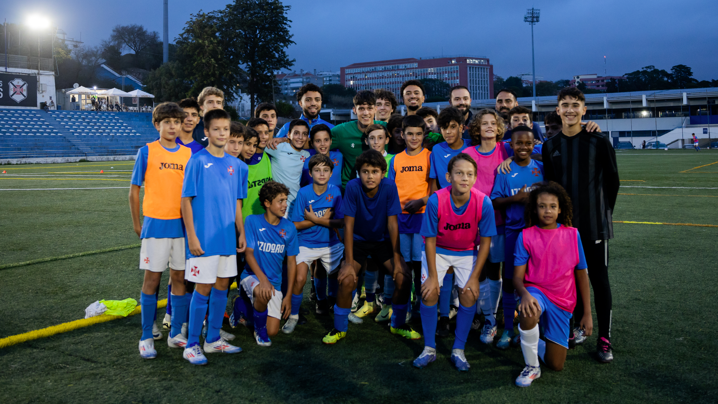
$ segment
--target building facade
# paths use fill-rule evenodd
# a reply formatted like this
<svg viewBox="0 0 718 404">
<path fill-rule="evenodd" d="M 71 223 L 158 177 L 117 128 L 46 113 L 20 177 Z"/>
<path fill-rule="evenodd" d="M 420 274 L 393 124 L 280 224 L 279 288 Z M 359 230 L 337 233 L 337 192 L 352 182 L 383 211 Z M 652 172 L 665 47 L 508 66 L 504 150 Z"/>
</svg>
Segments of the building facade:
<svg viewBox="0 0 718 404">
<path fill-rule="evenodd" d="M 604 92 L 607 91 L 607 80 L 626 80 L 626 77 L 622 76 L 599 76 L 596 74 L 586 74 L 574 76 L 570 86 L 575 87 L 581 83 L 585 83 L 587 89 L 592 89 L 602 91 Z"/>
<path fill-rule="evenodd" d="M 303 85 L 312 83 L 320 87 L 324 84 L 323 78 L 319 77 L 313 73 L 307 72 L 302 72 L 298 73 L 293 72 L 291 73 L 283 73 L 275 75 L 279 87 L 280 93 L 284 95 L 293 96 Z"/>
<path fill-rule="evenodd" d="M 434 79 L 440 80 L 452 86 L 463 85 L 469 89 L 472 99 L 485 99 L 494 98 L 493 79 L 493 68 L 488 58 L 459 56 L 427 59 L 419 59 L 413 58 L 357 63 L 341 68 L 340 73 L 340 80 L 345 87 L 357 90 L 372 90 L 382 88 L 393 92 L 399 99 L 401 84 L 407 80 Z"/>
</svg>

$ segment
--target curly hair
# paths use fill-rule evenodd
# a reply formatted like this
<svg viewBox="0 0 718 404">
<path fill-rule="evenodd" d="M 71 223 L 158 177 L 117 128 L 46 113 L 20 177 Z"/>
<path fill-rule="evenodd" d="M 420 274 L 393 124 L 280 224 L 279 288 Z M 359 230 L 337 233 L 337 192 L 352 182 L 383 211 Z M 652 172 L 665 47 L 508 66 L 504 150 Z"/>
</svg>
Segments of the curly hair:
<svg viewBox="0 0 718 404">
<path fill-rule="evenodd" d="M 481 109 L 474 117 L 469 126 L 469 132 L 473 147 L 481 144 L 481 120 L 484 115 L 492 115 L 496 119 L 497 125 L 497 132 L 496 141 L 499 142 L 503 137 L 505 133 L 505 127 L 503 118 L 493 109 Z"/>
<path fill-rule="evenodd" d="M 542 194 L 547 194 L 556 196 L 558 200 L 561 213 L 558 215 L 557 222 L 566 226 L 572 226 L 573 213 L 571 200 L 564 188 L 559 184 L 553 181 L 540 182 L 529 194 L 529 200 L 525 208 L 525 228 L 529 228 L 535 225 L 539 225 L 540 221 L 538 215 L 537 204 L 538 196 Z"/>
<path fill-rule="evenodd" d="M 288 197 L 289 193 L 289 189 L 285 185 L 275 181 L 269 181 L 264 184 L 260 190 L 259 195 L 259 199 L 260 203 L 266 212 L 267 209 L 264 203 L 266 201 L 271 202 L 278 196 L 282 194 Z"/>
</svg>

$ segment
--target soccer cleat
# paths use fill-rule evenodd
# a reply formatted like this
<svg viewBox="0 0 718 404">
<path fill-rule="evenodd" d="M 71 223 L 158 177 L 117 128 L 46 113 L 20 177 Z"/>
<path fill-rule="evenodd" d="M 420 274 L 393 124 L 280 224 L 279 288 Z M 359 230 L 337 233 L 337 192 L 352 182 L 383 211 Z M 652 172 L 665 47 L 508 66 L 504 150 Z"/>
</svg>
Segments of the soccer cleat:
<svg viewBox="0 0 718 404">
<path fill-rule="evenodd" d="M 497 341 L 496 347 L 500 349 L 508 349 L 512 344 L 512 340 L 514 336 L 513 333 L 508 330 L 504 330 L 501 337 L 498 342 Z"/>
<path fill-rule="evenodd" d="M 449 317 L 440 317 L 439 321 L 437 325 L 436 336 L 443 338 L 450 336 L 451 332 L 450 331 Z"/>
<path fill-rule="evenodd" d="M 356 312 L 359 308 L 359 303 L 360 301 L 359 296 L 360 295 L 356 294 L 355 295 L 352 302 L 351 311 L 352 313 Z"/>
<path fill-rule="evenodd" d="M 200 345 L 195 345 L 184 349 L 183 354 L 183 358 L 187 360 L 194 365 L 206 365 L 208 361 L 206 357 L 199 346 Z"/>
<path fill-rule="evenodd" d="M 450 359 L 453 365 L 461 372 L 465 372 L 469 370 L 470 366 L 465 356 L 463 349 L 452 349 L 452 354 Z"/>
<path fill-rule="evenodd" d="M 422 335 L 415 331 L 407 324 L 404 324 L 398 327 L 389 327 L 392 334 L 399 335 L 411 340 L 422 339 Z"/>
<path fill-rule="evenodd" d="M 449 319 L 453 319 L 458 313 L 458 308 L 454 306 L 450 306 Z"/>
<path fill-rule="evenodd" d="M 420 369 L 425 367 L 436 360 L 436 352 L 435 348 L 425 347 L 423 351 L 420 356 L 415 359 L 412 363 L 413 366 Z"/>
<path fill-rule="evenodd" d="M 330 311 L 329 312 L 329 307 L 327 299 L 323 300 L 317 301 L 315 308 L 315 313 L 318 315 L 328 315 Z"/>
<path fill-rule="evenodd" d="M 515 384 L 519 387 L 529 387 L 534 380 L 538 379 L 541 375 L 541 371 L 539 366 L 533 367 L 535 366 L 529 366 L 527 365 L 516 379 Z"/>
<path fill-rule="evenodd" d="M 161 340 L 163 337 L 163 335 L 156 323 L 153 323 L 153 327 L 152 332 L 154 341 L 155 340 Z"/>
<path fill-rule="evenodd" d="M 472 323 L 471 328 L 473 330 L 478 330 L 482 328 L 483 323 L 478 315 L 475 315 Z"/>
<path fill-rule="evenodd" d="M 254 331 L 254 336 L 256 341 L 259 346 L 268 347 L 272 345 L 271 341 L 267 335 L 266 331 L 266 327 L 259 331 L 261 332 Z"/>
<path fill-rule="evenodd" d="M 613 361 L 613 355 L 611 342 L 607 339 L 603 337 L 600 337 L 597 343 L 597 348 L 598 360 L 603 363 L 609 363 Z"/>
<path fill-rule="evenodd" d="M 322 342 L 329 345 L 334 344 L 340 340 L 346 337 L 346 332 L 341 332 L 335 329 L 332 329 L 328 334 L 323 337 Z"/>
<path fill-rule="evenodd" d="M 165 331 L 169 331 L 171 327 L 171 315 L 167 313 L 165 313 L 164 318 L 162 324 L 162 329 Z"/>
<path fill-rule="evenodd" d="M 374 312 L 376 308 L 376 304 L 373 302 L 369 302 L 365 301 L 364 304 L 355 314 L 357 317 L 362 318 L 374 313 Z"/>
<path fill-rule="evenodd" d="M 359 317 L 355 314 L 354 313 L 350 313 L 348 316 L 348 319 L 351 323 L 356 324 L 361 324 L 363 323 L 363 319 Z"/>
<path fill-rule="evenodd" d="M 575 345 L 579 345 L 585 342 L 586 338 L 585 332 L 579 327 L 575 327 L 573 331 L 574 339 L 574 343 Z"/>
<path fill-rule="evenodd" d="M 157 357 L 157 353 L 154 347 L 154 340 L 151 338 L 139 341 L 139 348 L 140 356 L 145 359 L 153 359 Z"/>
<path fill-rule="evenodd" d="M 221 329 L 219 330 L 220 338 L 225 340 L 226 341 L 231 341 L 235 339 L 236 337 L 235 335 Z"/>
<path fill-rule="evenodd" d="M 495 337 L 497 333 L 497 329 L 496 325 L 491 325 L 490 321 L 486 320 L 482 329 L 480 337 L 480 342 L 487 344 L 492 344 Z"/>
<path fill-rule="evenodd" d="M 375 322 L 379 322 L 378 323 L 390 321 L 393 312 L 392 305 L 384 305 L 381 310 L 379 314 L 375 317 Z"/>
<path fill-rule="evenodd" d="M 169 348 L 185 348 L 187 344 L 187 340 L 183 335 L 181 332 L 174 337 L 170 337 L 169 334 L 167 338 L 167 343 Z"/>
<path fill-rule="evenodd" d="M 294 318 L 290 316 L 281 329 L 282 332 L 286 334 L 291 334 L 294 330 L 298 323 L 298 317 Z"/>
<path fill-rule="evenodd" d="M 209 344 L 206 340 L 204 344 L 204 349 L 205 353 L 219 353 L 219 352 L 231 354 L 243 352 L 241 348 L 237 346 L 234 346 L 226 342 L 223 338 L 220 338 L 216 341 Z"/>
</svg>

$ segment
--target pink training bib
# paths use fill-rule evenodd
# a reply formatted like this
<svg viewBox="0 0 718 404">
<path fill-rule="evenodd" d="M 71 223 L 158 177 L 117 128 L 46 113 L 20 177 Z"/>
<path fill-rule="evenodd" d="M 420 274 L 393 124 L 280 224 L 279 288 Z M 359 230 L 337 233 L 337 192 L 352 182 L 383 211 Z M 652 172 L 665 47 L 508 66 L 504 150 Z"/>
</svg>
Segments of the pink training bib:
<svg viewBox="0 0 718 404">
<path fill-rule="evenodd" d="M 474 188 L 486 195 L 490 195 L 494 185 L 497 174 L 497 169 L 500 164 L 509 157 L 505 149 L 504 142 L 497 142 L 495 148 L 492 153 L 488 155 L 483 155 L 477 151 L 480 146 L 470 147 L 462 151 L 474 159 L 477 164 L 477 179 L 474 185 Z M 495 209 L 495 222 L 497 226 L 503 225 L 505 221 L 499 209 Z"/>
<path fill-rule="evenodd" d="M 479 225 L 482 215 L 482 208 L 485 195 L 473 188 L 470 190 L 471 196 L 465 212 L 461 215 L 456 214 L 452 208 L 451 193 L 452 186 L 448 186 L 435 192 L 438 198 L 438 228 L 436 244 L 438 247 L 453 251 L 465 251 L 475 249 L 480 242 L 480 236 Z"/>
<path fill-rule="evenodd" d="M 534 286 L 541 290 L 549 299 L 564 311 L 572 312 L 576 304 L 575 268 L 579 262 L 578 241 L 576 228 L 561 225 L 558 229 L 544 230 L 536 226 L 523 230 L 523 243 L 530 257 L 528 263 L 524 281 L 527 286 Z"/>
</svg>

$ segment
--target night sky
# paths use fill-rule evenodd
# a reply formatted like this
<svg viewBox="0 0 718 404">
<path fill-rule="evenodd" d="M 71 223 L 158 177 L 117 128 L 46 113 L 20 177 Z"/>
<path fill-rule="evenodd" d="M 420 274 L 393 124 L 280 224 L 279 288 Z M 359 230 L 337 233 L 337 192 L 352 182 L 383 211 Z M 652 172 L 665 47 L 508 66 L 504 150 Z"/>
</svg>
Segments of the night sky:
<svg viewBox="0 0 718 404">
<path fill-rule="evenodd" d="M 541 20 L 535 28 L 537 77 L 549 80 L 567 79 L 577 74 L 604 73 L 604 54 L 607 58 L 607 75 L 619 75 L 651 65 L 667 70 L 679 63 L 692 67 L 696 79 L 718 79 L 718 31 L 715 27 L 715 17 L 718 13 L 718 0 L 699 0 L 686 3 L 664 0 L 645 1 L 607 0 L 588 1 L 580 0 L 523 1 L 499 2 L 474 1 L 340 0 L 284 1 L 291 6 L 290 15 L 295 44 L 288 49 L 289 57 L 296 59 L 294 69 L 338 71 L 340 67 L 353 63 L 412 57 L 421 58 L 459 55 L 489 57 L 496 74 L 504 77 L 531 72 L 531 30 L 522 17 L 531 6 L 541 9 Z M 162 33 L 162 0 L 129 0 L 121 1 L 95 0 L 2 0 L 0 4 L 0 18 L 15 23 L 23 23 L 29 13 L 43 13 L 72 38 L 81 38 L 88 45 L 93 46 L 108 38 L 114 25 L 140 24 Z M 170 0 L 169 29 L 171 42 L 177 36 L 192 13 L 222 9 L 230 0 Z"/>
</svg>

